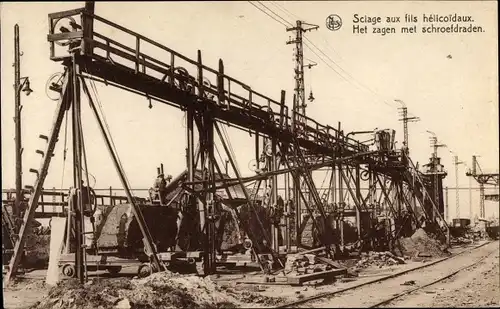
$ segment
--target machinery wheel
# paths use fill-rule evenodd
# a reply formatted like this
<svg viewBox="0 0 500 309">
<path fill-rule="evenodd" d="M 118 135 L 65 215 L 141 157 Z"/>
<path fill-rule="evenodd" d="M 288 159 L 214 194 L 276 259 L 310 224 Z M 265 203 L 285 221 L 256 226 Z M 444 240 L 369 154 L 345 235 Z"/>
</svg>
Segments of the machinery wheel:
<svg viewBox="0 0 500 309">
<path fill-rule="evenodd" d="M 74 278 L 76 275 L 76 270 L 74 265 L 70 264 L 67 264 L 63 266 L 62 270 L 62 274 L 67 277 L 70 278 Z"/>
<path fill-rule="evenodd" d="M 115 275 L 119 273 L 122 269 L 122 266 L 110 266 L 112 267 L 107 267 L 107 269 L 106 270 L 111 274 Z"/>
<path fill-rule="evenodd" d="M 243 243 L 243 247 L 247 250 L 251 249 L 253 246 L 253 244 L 251 240 L 249 239 L 245 239 Z"/>
<path fill-rule="evenodd" d="M 139 278 L 143 278 L 148 276 L 152 273 L 152 269 L 150 265 L 148 263 L 144 263 L 140 265 L 138 271 L 138 276 Z"/>
</svg>

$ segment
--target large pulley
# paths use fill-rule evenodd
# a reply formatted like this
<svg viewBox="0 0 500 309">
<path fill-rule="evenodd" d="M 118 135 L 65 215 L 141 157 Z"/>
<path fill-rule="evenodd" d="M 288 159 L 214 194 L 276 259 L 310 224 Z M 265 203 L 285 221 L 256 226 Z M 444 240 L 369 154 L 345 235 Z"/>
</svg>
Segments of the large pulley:
<svg viewBox="0 0 500 309">
<path fill-rule="evenodd" d="M 55 101 L 59 100 L 62 92 L 62 88 L 63 84 L 64 76 L 65 73 L 59 72 L 55 72 L 57 73 L 52 74 L 48 79 L 45 86 L 45 92 L 47 96 L 50 100 Z"/>
<path fill-rule="evenodd" d="M 81 25 L 77 24 L 74 18 L 70 16 L 66 16 L 56 20 L 53 24 L 52 33 L 56 34 L 61 33 L 75 32 L 80 30 L 82 29 Z M 54 41 L 57 45 L 62 46 L 67 46 L 72 43 L 80 40 L 80 38 L 70 38 L 66 40 L 60 40 Z"/>
</svg>

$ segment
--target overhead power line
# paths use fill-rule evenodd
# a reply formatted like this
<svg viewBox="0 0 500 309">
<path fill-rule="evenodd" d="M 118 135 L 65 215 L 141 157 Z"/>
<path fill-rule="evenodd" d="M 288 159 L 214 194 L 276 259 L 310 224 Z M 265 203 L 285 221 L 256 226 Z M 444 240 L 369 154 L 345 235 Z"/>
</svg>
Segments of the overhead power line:
<svg viewBox="0 0 500 309">
<path fill-rule="evenodd" d="M 292 26 L 292 23 L 291 23 L 282 17 L 267 6 L 263 3 L 261 1 L 257 1 L 258 3 L 267 9 L 273 14 L 279 18 L 283 21 L 291 26 Z"/>
<path fill-rule="evenodd" d="M 381 100 L 381 102 L 385 104 L 390 107 L 394 107 L 389 103 L 379 94 L 367 86 L 365 85 L 355 78 L 338 64 L 320 48 L 309 39 L 310 38 L 304 37 L 306 41 L 307 41 L 313 46 L 323 55 L 334 65 L 341 71 L 360 86 L 366 90 L 370 92 Z M 337 70 L 334 71 L 340 74 Z M 359 89 L 362 90 L 364 89 Z"/>
<path fill-rule="evenodd" d="M 289 16 L 293 19 L 301 20 L 301 18 L 296 15 L 288 10 L 283 6 L 273 1 L 270 1 L 271 5 L 272 4 L 283 12 Z"/>
<path fill-rule="evenodd" d="M 271 18 L 285 27 L 287 27 L 287 25 L 281 21 L 277 19 L 271 15 L 261 8 L 250 1 L 248 1 L 249 3 L 262 12 Z"/>
<path fill-rule="evenodd" d="M 338 75 L 345 81 L 351 84 L 357 88 L 362 91 L 367 91 L 371 93 L 377 97 L 379 101 L 392 108 L 395 107 L 390 104 L 379 94 L 370 88 L 365 85 L 355 78 L 338 64 L 320 48 L 313 42 L 308 38 L 304 36 L 304 39 L 310 43 L 312 47 L 305 43 L 306 46 L 324 63 L 333 71 Z M 248 2 L 274 20 L 287 27 L 283 22 L 277 19 L 266 11 L 260 7 L 259 7 L 250 1 Z M 293 25 L 280 15 L 259 1 L 256 1 L 268 10 L 273 14 L 285 22 L 291 25 Z M 287 12 L 289 16 L 293 15 L 298 18 L 298 16 L 294 14 L 282 7 L 272 2 L 276 7 L 282 8 Z M 323 55 L 327 60 L 320 56 L 313 48 L 313 47 Z M 334 68 L 332 65 L 336 66 L 338 69 Z M 348 78 L 343 75 L 345 74 Z M 343 72 L 344 74 L 340 73 Z"/>
</svg>

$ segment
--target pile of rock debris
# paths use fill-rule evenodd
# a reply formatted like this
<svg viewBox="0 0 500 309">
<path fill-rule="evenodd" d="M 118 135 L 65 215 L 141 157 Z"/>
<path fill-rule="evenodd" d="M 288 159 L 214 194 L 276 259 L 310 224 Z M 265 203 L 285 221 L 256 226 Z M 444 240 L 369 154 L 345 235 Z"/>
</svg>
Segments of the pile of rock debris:
<svg viewBox="0 0 500 309">
<path fill-rule="evenodd" d="M 367 253 L 363 252 L 361 254 L 361 258 L 356 265 L 357 268 L 365 268 L 371 266 L 379 267 L 380 268 L 384 266 L 389 266 L 401 264 L 405 264 L 404 258 L 396 256 L 392 253 L 387 251 L 383 252 L 375 252 L 371 251 Z"/>
<path fill-rule="evenodd" d="M 134 279 L 118 278 L 94 280 L 82 285 L 74 279 L 62 282 L 57 286 L 51 289 L 48 294 L 43 300 L 32 307 L 32 309 L 46 309 L 50 308 L 61 309 L 126 309 L 181 308 L 227 308 L 248 307 L 247 302 L 258 301 L 269 302 L 261 296 L 255 297 L 247 294 L 251 292 L 239 293 L 233 290 L 228 291 L 218 286 L 208 277 L 204 278 L 192 275 L 181 275 L 168 272 L 160 272 L 141 279 Z"/>
<path fill-rule="evenodd" d="M 411 237 L 405 238 L 400 239 L 398 248 L 402 256 L 409 256 L 413 258 L 418 257 L 444 257 L 450 254 L 445 244 L 441 244 L 438 240 L 432 238 L 422 229 L 418 229 Z"/>
</svg>

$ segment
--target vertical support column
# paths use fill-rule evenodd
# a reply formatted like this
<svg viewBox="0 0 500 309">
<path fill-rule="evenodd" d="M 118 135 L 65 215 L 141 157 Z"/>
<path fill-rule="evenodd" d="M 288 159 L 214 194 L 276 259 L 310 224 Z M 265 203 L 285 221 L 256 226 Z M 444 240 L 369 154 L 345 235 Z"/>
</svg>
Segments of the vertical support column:
<svg viewBox="0 0 500 309">
<path fill-rule="evenodd" d="M 225 104 L 225 99 L 224 80 L 224 65 L 222 59 L 219 59 L 219 69 L 217 77 L 217 87 L 218 95 L 217 100 L 219 105 Z"/>
<path fill-rule="evenodd" d="M 295 206 L 296 211 L 295 216 L 296 214 L 295 220 L 296 242 L 296 246 L 298 247 L 301 245 L 302 241 L 301 225 L 302 223 L 302 211 L 300 195 L 300 178 L 299 176 L 298 182 L 292 181 L 293 198 L 293 202 Z M 296 157 L 298 155 L 294 145 L 294 151 L 293 155 Z M 294 159 L 293 167 L 296 167 L 296 163 Z M 293 174 L 292 177 L 293 179 Z"/>
<path fill-rule="evenodd" d="M 70 78 L 72 85 L 72 93 L 73 97 L 72 112 L 73 146 L 73 163 L 74 181 L 73 185 L 76 190 L 76 200 L 73 206 L 74 206 L 75 240 L 76 251 L 75 252 L 75 265 L 77 277 L 82 284 L 85 280 L 84 275 L 84 259 L 83 236 L 83 207 L 81 191 L 82 187 L 82 154 L 81 135 L 82 133 L 80 129 L 81 116 L 80 85 L 78 77 L 79 71 L 79 66 L 76 60 L 77 55 L 73 54 L 72 57 L 72 65 L 69 70 Z"/>
<path fill-rule="evenodd" d="M 485 199 L 485 194 L 484 185 L 483 183 L 479 183 L 480 197 L 480 205 L 479 203 L 480 209 L 480 218 L 485 218 L 485 207 L 484 203 Z"/>
<path fill-rule="evenodd" d="M 187 174 L 189 182 L 193 182 L 195 173 L 194 166 L 194 130 L 193 132 L 194 126 L 194 115 L 193 106 L 189 105 L 186 111 L 186 139 L 187 143 L 186 154 Z M 191 189 L 195 190 L 194 189 L 194 184 Z"/>
<path fill-rule="evenodd" d="M 468 187 L 469 195 L 469 217 L 472 223 L 473 218 L 472 203 L 472 178 L 473 177 L 469 176 L 469 189 Z"/>
<path fill-rule="evenodd" d="M 277 209 L 278 193 L 278 175 L 273 175 L 271 179 L 272 186 L 271 199 L 271 205 Z M 269 141 L 271 142 L 272 154 L 271 158 L 270 171 L 274 171 L 277 170 L 277 158 L 276 154 L 277 142 L 275 138 L 273 138 Z M 279 253 L 279 229 L 280 227 L 273 224 L 272 227 L 272 247 L 274 251 Z"/>
<path fill-rule="evenodd" d="M 333 216 L 333 218 L 336 218 L 334 224 L 334 228 L 337 232 L 339 229 L 338 210 L 335 206 L 337 197 L 336 192 L 336 172 L 335 165 L 334 163 L 331 167 L 331 171 L 330 186 L 330 193 L 331 193 L 329 202 L 332 206 L 330 210 Z M 336 243 L 339 244 L 341 240 L 337 239 L 336 238 Z"/>
<path fill-rule="evenodd" d="M 85 9 L 86 13 L 91 14 L 89 15 L 84 15 L 83 18 L 83 34 L 85 39 L 93 40 L 93 28 L 94 20 L 92 16 L 90 16 L 94 14 L 95 8 L 95 2 L 93 1 L 85 1 Z M 83 53 L 88 55 L 93 53 L 93 49 L 92 44 L 83 44 L 84 49 Z"/>
<path fill-rule="evenodd" d="M 259 138 L 260 136 L 258 132 L 255 132 L 255 152 L 256 168 L 259 169 L 260 167 L 260 149 Z M 255 193 L 256 195 L 256 192 Z"/>
<path fill-rule="evenodd" d="M 368 195 L 369 193 L 368 201 L 370 206 L 371 214 L 372 218 L 377 216 L 377 210 L 374 203 L 375 199 L 375 193 L 376 191 L 374 178 L 373 173 L 374 173 L 370 166 L 368 166 L 369 180 L 369 190 Z"/>
<path fill-rule="evenodd" d="M 376 206 L 374 202 L 374 189 L 375 183 L 373 177 L 373 172 L 370 165 L 368 165 L 368 198 L 367 196 L 369 208 L 368 210 L 370 211 L 369 216 L 370 219 L 368 228 L 371 229 L 372 227 L 372 221 L 373 219 L 377 219 L 377 211 Z M 374 248 L 374 239 L 372 236 L 370 239 L 370 244 L 371 248 Z"/>
<path fill-rule="evenodd" d="M 445 221 L 448 222 L 449 222 L 449 201 L 448 194 L 449 192 L 448 187 L 445 187 Z"/>
<path fill-rule="evenodd" d="M 213 121 L 213 117 L 210 111 L 205 109 L 202 114 L 198 127 L 200 140 L 200 148 L 202 172 L 202 178 L 204 182 L 204 196 L 198 203 L 200 219 L 200 226 L 203 236 L 203 270 L 205 275 L 214 273 L 216 269 L 215 260 L 216 259 L 215 252 L 216 242 L 214 221 L 217 209 L 215 198 L 214 148 Z M 203 73 L 201 51 L 198 49 L 198 74 L 197 78 L 198 86 L 198 96 L 201 100 L 204 96 Z"/>
<path fill-rule="evenodd" d="M 358 201 L 362 201 L 362 198 L 360 184 L 360 169 L 359 165 L 356 165 L 355 169 L 355 173 L 356 199 Z M 361 219 L 361 215 L 360 211 L 357 206 L 356 208 L 355 206 L 356 216 L 356 224 L 358 231 L 358 239 L 361 240 L 362 233 L 361 232 L 361 226 L 362 228 Z"/>
<path fill-rule="evenodd" d="M 344 206 L 344 198 L 343 185 L 342 172 L 342 168 L 343 168 L 341 163 L 339 163 L 338 166 L 338 185 L 339 189 L 338 200 L 338 211 L 340 214 L 340 218 L 339 222 L 340 226 L 341 242 L 341 247 L 343 251 L 344 249 L 344 213 L 345 215 Z"/>
<path fill-rule="evenodd" d="M 207 232 L 209 245 L 208 260 L 206 264 L 206 273 L 213 274 L 216 270 L 216 244 L 215 221 L 218 216 L 218 211 L 220 208 L 219 202 L 215 200 L 215 175 L 214 164 L 215 160 L 214 153 L 214 137 L 213 116 L 207 113 L 205 116 L 205 121 L 207 134 L 208 174 L 208 221 L 208 228 Z"/>
</svg>

